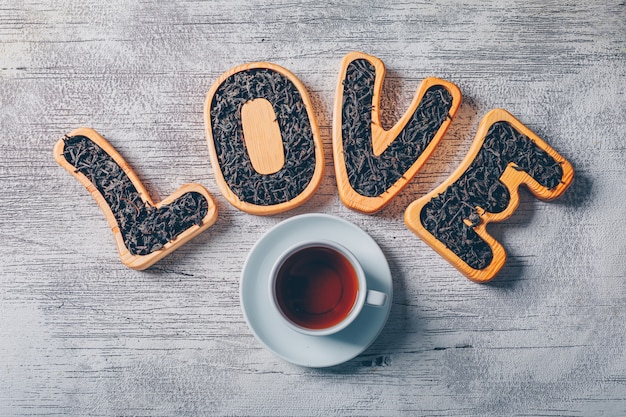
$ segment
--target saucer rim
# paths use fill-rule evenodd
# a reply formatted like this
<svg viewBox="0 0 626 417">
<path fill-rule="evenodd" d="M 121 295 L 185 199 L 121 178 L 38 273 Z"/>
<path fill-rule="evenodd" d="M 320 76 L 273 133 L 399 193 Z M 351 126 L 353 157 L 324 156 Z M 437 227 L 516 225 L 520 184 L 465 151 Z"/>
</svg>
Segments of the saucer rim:
<svg viewBox="0 0 626 417">
<path fill-rule="evenodd" d="M 387 322 L 391 311 L 393 296 L 393 282 L 389 264 L 384 253 L 376 241 L 365 231 L 355 224 L 340 217 L 323 213 L 307 213 L 288 218 L 274 225 L 263 234 L 255 243 L 247 254 L 240 276 L 240 287 L 239 291 L 240 305 L 246 323 L 254 336 L 265 348 L 278 357 L 292 364 L 312 368 L 324 368 L 338 365 L 353 359 L 365 351 L 379 337 Z M 348 228 L 353 230 L 355 234 L 361 234 L 366 237 L 367 245 L 376 250 L 377 254 L 383 262 L 384 276 L 379 277 L 389 288 L 386 305 L 378 308 L 384 316 L 377 329 L 369 334 L 366 343 L 359 344 L 357 349 L 348 355 L 336 355 L 332 360 L 303 362 L 275 350 L 266 340 L 268 336 L 262 336 L 250 319 L 244 301 L 244 294 L 246 277 L 254 256 L 265 243 L 266 239 L 278 230 L 287 227 L 292 223 L 297 222 L 317 221 L 322 220 L 333 222 L 342 223 Z M 319 339 L 330 338 L 334 335 L 319 336 L 309 335 L 297 332 L 281 322 L 280 325 L 304 339 Z M 309 237 L 304 237 L 291 243 L 288 247 L 311 240 Z M 350 243 L 342 242 L 337 242 L 351 251 Z M 355 323 L 351 324 L 335 334 L 340 334 L 350 328 Z M 268 299 L 266 309 L 271 307 Z M 353 254 L 359 260 L 359 255 Z M 367 270 L 365 274 L 368 281 Z"/>
</svg>

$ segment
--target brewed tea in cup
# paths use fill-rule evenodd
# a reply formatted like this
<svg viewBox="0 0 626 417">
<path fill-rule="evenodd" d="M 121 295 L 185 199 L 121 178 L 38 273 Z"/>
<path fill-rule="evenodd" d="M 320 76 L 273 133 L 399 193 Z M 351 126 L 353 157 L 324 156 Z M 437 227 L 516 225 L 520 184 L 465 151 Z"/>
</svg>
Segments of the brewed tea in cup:
<svg viewBox="0 0 626 417">
<path fill-rule="evenodd" d="M 290 248 L 281 255 L 272 268 L 270 283 L 270 294 L 273 304 L 289 327 L 304 334 L 315 335 L 327 335 L 335 333 L 345 328 L 356 319 L 365 304 L 376 306 L 385 305 L 387 294 L 368 289 L 364 271 L 355 256 L 347 249 L 334 241 L 323 240 L 300 243 Z"/>
</svg>

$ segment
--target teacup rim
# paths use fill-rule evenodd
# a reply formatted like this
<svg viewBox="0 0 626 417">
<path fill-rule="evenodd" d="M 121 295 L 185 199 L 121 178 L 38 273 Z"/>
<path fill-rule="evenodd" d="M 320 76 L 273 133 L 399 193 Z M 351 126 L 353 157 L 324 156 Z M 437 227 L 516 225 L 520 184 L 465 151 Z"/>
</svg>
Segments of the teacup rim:
<svg viewBox="0 0 626 417">
<path fill-rule="evenodd" d="M 356 256 L 344 245 L 331 239 L 307 239 L 294 244 L 284 250 L 281 254 L 274 262 L 270 271 L 270 276 L 268 282 L 268 292 L 271 306 L 280 316 L 284 324 L 293 330 L 306 335 L 315 336 L 329 336 L 339 332 L 349 326 L 359 315 L 363 309 L 367 293 L 367 281 L 365 272 Z M 343 256 L 348 260 L 355 271 L 358 283 L 357 296 L 352 308 L 345 318 L 338 323 L 332 326 L 320 329 L 313 329 L 298 325 L 289 319 L 280 308 L 276 297 L 276 293 L 274 289 L 278 271 L 287 259 L 291 255 L 300 250 L 313 247 L 322 247 L 338 251 Z"/>
</svg>

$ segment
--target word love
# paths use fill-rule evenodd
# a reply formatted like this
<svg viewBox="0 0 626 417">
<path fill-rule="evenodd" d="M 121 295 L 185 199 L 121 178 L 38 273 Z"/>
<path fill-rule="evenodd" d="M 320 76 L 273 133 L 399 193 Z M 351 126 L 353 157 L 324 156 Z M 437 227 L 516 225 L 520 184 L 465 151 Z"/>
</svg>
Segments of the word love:
<svg viewBox="0 0 626 417">
<path fill-rule="evenodd" d="M 322 179 L 324 163 L 322 144 L 310 98 L 303 84 L 288 70 L 270 63 L 251 63 L 234 68 L 221 76 L 207 94 L 204 111 L 208 146 L 217 184 L 224 197 L 238 209 L 252 214 L 269 215 L 286 211 L 301 205 L 312 196 Z M 573 180 L 573 169 L 565 159 L 504 110 L 494 110 L 483 119 L 470 152 L 456 172 L 437 189 L 411 204 L 405 212 L 406 225 L 469 278 L 483 283 L 494 277 L 505 262 L 504 248 L 484 231 L 488 222 L 504 220 L 513 213 L 519 201 L 517 189 L 523 183 L 539 198 L 550 199 L 560 196 Z M 383 129 L 380 120 L 380 100 L 385 71 L 382 61 L 365 53 L 353 52 L 345 56 L 341 64 L 336 93 L 333 120 L 333 156 L 339 196 L 346 207 L 366 213 L 374 213 L 390 202 L 418 172 L 442 139 L 460 105 L 461 93 L 457 86 L 445 80 L 430 77 L 423 81 L 407 111 L 390 130 Z M 204 188 L 196 184 L 188 184 L 155 207 L 137 178 L 108 143 L 93 130 L 80 130 L 59 141 L 54 157 L 90 190 L 105 213 L 115 235 L 121 257 L 128 266 L 139 269 L 146 268 L 211 225 L 217 216 L 215 205 Z"/>
</svg>

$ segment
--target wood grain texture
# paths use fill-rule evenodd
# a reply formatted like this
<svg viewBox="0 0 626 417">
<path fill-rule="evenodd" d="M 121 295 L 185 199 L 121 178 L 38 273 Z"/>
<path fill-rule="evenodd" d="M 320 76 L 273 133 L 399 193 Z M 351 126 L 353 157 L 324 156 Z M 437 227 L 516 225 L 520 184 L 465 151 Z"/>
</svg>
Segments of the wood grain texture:
<svg viewBox="0 0 626 417">
<path fill-rule="evenodd" d="M 370 2 L 216 1 L 137 2 L 92 0 L 53 2 L 0 0 L 0 235 L 4 243 L 0 258 L 0 415 L 12 416 L 388 415 L 457 416 L 619 416 L 626 412 L 626 239 L 625 143 L 626 7 L 623 2 L 498 1 Z M 246 326 L 239 304 L 239 276 L 246 254 L 265 231 L 282 220 L 309 211 L 333 214 L 356 223 L 377 241 L 389 260 L 395 290 L 389 322 L 376 342 L 359 357 L 333 369 L 302 369 L 280 360 L 262 347 Z M 271 61 L 296 73 L 310 94 L 324 146 L 326 170 L 317 193 L 298 209 L 273 216 L 254 216 L 235 209 L 219 193 L 204 139 L 203 104 L 207 90 L 225 70 L 252 61 Z M 401 216 L 408 205 L 446 180 L 467 153 L 481 116 L 496 107 L 507 109 L 571 162 L 577 177 L 563 196 L 548 205 L 521 191 L 516 214 L 488 231 L 507 248 L 508 261 L 497 277 L 485 286 L 470 282 L 405 227 Z M 420 172 L 392 202 L 373 216 L 345 209 L 337 194 L 331 156 L 331 116 L 338 69 L 343 55 L 356 49 L 381 58 L 388 68 L 381 104 L 383 128 L 391 128 L 409 105 L 420 80 L 432 75 L 459 85 L 465 99 L 441 143 Z M 200 182 L 214 195 L 220 215 L 211 228 L 144 272 L 129 270 L 120 263 L 105 217 L 81 185 L 58 166 L 50 154 L 57 138 L 79 126 L 94 126 L 125 157 L 156 202 L 186 182 Z"/>
<path fill-rule="evenodd" d="M 266 175 L 274 173 L 280 170 L 284 165 L 284 147 L 281 132 L 276 117 L 275 113 L 270 102 L 265 99 L 254 99 L 245 104 L 241 109 L 241 113 L 243 132 L 246 149 L 251 160 L 251 163 L 256 172 Z"/>
</svg>

